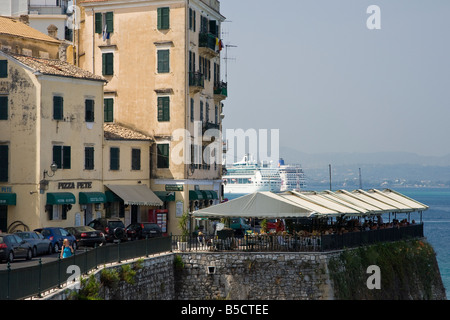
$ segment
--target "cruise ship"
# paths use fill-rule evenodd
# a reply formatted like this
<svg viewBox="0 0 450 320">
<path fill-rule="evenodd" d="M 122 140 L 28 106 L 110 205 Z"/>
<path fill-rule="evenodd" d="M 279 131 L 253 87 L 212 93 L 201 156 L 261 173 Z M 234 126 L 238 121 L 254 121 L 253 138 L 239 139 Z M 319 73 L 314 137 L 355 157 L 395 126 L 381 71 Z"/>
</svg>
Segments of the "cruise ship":
<svg viewBox="0 0 450 320">
<path fill-rule="evenodd" d="M 268 191 L 277 192 L 291 190 L 299 190 L 304 188 L 305 184 L 305 180 L 303 171 L 300 166 L 294 165 L 288 165 L 284 164 L 284 160 L 280 159 L 277 167 L 272 164 L 264 163 L 260 164 L 250 155 L 245 155 L 241 161 L 235 163 L 231 166 L 226 167 L 227 173 L 223 177 L 224 189 L 224 193 L 239 194 L 246 194 L 261 191 Z"/>
<path fill-rule="evenodd" d="M 224 194 L 229 193 L 246 194 L 261 191 L 266 191 L 279 192 L 281 189 L 281 177 L 278 168 L 274 168 L 267 164 L 260 165 L 253 159 L 251 155 L 245 155 L 243 159 L 239 162 L 234 163 L 232 166 L 226 167 L 227 174 L 223 176 L 224 190 Z"/>
<path fill-rule="evenodd" d="M 306 186 L 305 177 L 303 170 L 300 165 L 292 164 L 285 164 L 283 159 L 280 158 L 278 165 L 281 181 L 281 187 L 280 191 L 290 191 L 294 190 L 297 191 L 304 190 Z"/>
</svg>

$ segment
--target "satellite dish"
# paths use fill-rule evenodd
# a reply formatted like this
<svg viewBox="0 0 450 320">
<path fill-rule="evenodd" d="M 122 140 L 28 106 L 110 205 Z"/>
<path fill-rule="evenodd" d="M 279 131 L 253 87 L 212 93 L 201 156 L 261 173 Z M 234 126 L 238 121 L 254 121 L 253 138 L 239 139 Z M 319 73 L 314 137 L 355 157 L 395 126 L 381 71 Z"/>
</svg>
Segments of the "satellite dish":
<svg viewBox="0 0 450 320">
<path fill-rule="evenodd" d="M 219 231 L 223 230 L 224 226 L 225 227 L 224 223 L 218 223 L 216 227 L 216 230 Z"/>
</svg>

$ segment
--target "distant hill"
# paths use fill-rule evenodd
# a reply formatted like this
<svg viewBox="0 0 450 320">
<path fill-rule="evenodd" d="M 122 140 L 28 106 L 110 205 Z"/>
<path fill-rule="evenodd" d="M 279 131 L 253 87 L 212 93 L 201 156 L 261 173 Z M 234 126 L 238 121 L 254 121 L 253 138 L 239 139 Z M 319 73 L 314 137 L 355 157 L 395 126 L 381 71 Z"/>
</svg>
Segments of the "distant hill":
<svg viewBox="0 0 450 320">
<path fill-rule="evenodd" d="M 419 186 L 450 186 L 450 155 L 439 157 L 418 155 L 413 153 L 397 152 L 365 153 L 332 153 L 308 154 L 291 148 L 281 147 L 280 156 L 288 163 L 294 163 L 301 164 L 306 175 L 308 185 L 323 186 L 329 188 L 329 167 L 331 163 L 332 183 L 332 189 L 343 187 L 350 189 L 359 187 L 359 169 L 361 169 L 361 179 L 363 188 L 376 187 Z"/>
</svg>

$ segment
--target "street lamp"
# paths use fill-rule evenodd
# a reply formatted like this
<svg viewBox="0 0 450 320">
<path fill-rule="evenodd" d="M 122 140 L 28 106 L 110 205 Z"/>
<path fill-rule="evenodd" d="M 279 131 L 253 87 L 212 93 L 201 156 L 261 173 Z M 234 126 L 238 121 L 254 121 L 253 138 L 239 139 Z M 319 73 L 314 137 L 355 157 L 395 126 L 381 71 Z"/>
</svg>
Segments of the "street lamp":
<svg viewBox="0 0 450 320">
<path fill-rule="evenodd" d="M 50 168 L 53 174 L 48 174 L 50 173 L 46 170 L 44 170 L 43 175 L 43 176 L 45 180 L 47 174 L 48 177 L 52 177 L 54 176 L 56 171 L 57 171 L 57 165 L 54 161 L 50 166 Z"/>
</svg>

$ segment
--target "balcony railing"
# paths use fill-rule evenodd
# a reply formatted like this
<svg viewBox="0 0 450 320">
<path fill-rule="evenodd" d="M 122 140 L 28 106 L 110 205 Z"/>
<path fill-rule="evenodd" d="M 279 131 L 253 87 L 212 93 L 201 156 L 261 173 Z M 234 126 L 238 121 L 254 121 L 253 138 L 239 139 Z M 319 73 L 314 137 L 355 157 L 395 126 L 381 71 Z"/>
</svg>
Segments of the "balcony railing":
<svg viewBox="0 0 450 320">
<path fill-rule="evenodd" d="M 218 97 L 221 100 L 225 99 L 227 96 L 227 83 L 222 81 L 220 82 L 215 84 L 214 89 L 214 95 Z"/>
<path fill-rule="evenodd" d="M 204 89 L 204 76 L 202 73 L 196 72 L 189 72 L 189 80 L 190 92 L 192 93 L 196 93 Z"/>
<path fill-rule="evenodd" d="M 210 57 L 214 57 L 218 55 L 219 53 L 219 49 L 216 42 L 217 37 L 211 33 L 200 32 L 199 37 L 199 53 L 202 54 L 206 55 Z"/>
</svg>

